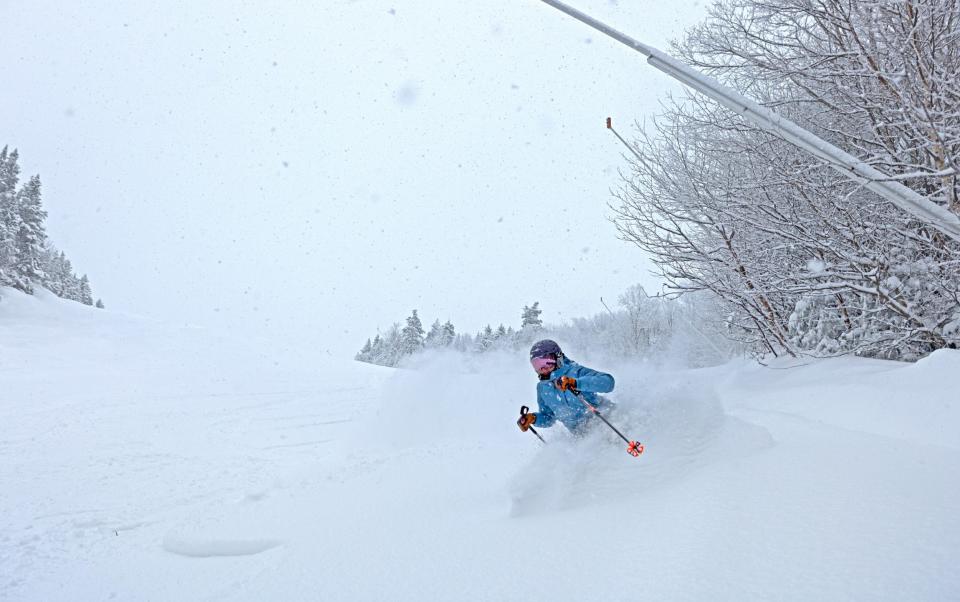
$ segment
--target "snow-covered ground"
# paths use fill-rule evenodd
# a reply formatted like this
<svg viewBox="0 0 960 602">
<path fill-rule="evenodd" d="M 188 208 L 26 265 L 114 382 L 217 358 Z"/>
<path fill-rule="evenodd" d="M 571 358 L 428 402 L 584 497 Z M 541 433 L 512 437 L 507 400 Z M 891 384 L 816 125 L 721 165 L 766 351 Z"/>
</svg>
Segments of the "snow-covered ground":
<svg viewBox="0 0 960 602">
<path fill-rule="evenodd" d="M 518 405 L 533 404 L 534 381 L 523 357 L 489 356 L 470 362 L 459 356 L 426 357 L 413 370 L 394 370 L 323 357 L 296 349 L 99 311 L 41 294 L 37 299 L 3 288 L 0 303 L 0 599 L 19 600 L 828 600 L 960 600 L 960 396 L 957 391 L 960 351 L 941 351 L 913 365 L 850 358 L 815 362 L 737 363 L 705 370 L 667 370 L 574 357 L 617 376 L 618 423 L 648 446 L 643 456 L 634 460 L 600 428 L 584 442 L 573 442 L 557 428 L 544 430 L 548 447 L 514 427 Z"/>
</svg>

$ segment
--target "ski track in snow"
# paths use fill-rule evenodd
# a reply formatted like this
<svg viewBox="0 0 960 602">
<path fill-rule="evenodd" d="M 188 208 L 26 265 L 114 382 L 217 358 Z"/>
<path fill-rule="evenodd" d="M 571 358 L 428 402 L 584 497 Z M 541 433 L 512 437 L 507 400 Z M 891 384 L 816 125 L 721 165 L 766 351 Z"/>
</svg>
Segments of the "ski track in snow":
<svg viewBox="0 0 960 602">
<path fill-rule="evenodd" d="M 49 298 L 32 299 L 3 290 L 0 336 L 0 600 L 409 600 L 442 599 L 487 600 L 960 600 L 960 580 L 954 566 L 960 549 L 960 446 L 957 442 L 960 408 L 951 379 L 960 366 L 960 352 L 940 352 L 914 365 L 851 359 L 767 368 L 744 363 L 703 370 L 658 370 L 645 366 L 612 366 L 618 380 L 611 420 L 647 447 L 636 460 L 602 425 L 582 441 L 573 440 L 559 428 L 543 429 L 546 446 L 514 427 L 518 405 L 533 405 L 534 383 L 522 357 L 492 355 L 465 362 L 459 357 L 424 358 L 416 370 L 392 370 L 348 362 L 263 356 L 256 347 L 192 329 L 174 330 L 139 319 L 86 310 Z"/>
</svg>

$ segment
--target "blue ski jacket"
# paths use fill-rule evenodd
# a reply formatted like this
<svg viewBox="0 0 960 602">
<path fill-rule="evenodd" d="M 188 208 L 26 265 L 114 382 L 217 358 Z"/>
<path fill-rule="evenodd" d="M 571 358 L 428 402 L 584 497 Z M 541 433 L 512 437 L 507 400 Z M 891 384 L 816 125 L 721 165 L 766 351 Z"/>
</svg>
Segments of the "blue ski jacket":
<svg viewBox="0 0 960 602">
<path fill-rule="evenodd" d="M 550 375 L 548 380 L 541 380 L 537 386 L 537 401 L 539 408 L 534 425 L 540 427 L 550 427 L 558 420 L 571 431 L 575 433 L 579 432 L 591 418 L 590 412 L 573 391 L 562 391 L 556 388 L 554 381 L 563 376 L 577 379 L 577 386 L 583 398 L 596 408 L 603 409 L 612 405 L 608 400 L 598 394 L 612 391 L 615 384 L 614 378 L 609 374 L 593 370 L 577 363 L 564 356 L 559 365 Z"/>
</svg>

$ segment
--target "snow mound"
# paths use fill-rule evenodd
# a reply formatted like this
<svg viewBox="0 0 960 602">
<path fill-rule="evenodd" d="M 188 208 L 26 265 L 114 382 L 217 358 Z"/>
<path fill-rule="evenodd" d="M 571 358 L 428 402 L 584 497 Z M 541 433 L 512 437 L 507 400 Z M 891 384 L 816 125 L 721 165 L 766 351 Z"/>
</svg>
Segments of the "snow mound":
<svg viewBox="0 0 960 602">
<path fill-rule="evenodd" d="M 163 548 L 170 553 L 186 557 L 201 558 L 241 556 L 252 556 L 266 551 L 281 545 L 280 541 L 262 540 L 226 540 L 188 539 L 172 536 L 168 536 L 163 543 Z"/>
</svg>

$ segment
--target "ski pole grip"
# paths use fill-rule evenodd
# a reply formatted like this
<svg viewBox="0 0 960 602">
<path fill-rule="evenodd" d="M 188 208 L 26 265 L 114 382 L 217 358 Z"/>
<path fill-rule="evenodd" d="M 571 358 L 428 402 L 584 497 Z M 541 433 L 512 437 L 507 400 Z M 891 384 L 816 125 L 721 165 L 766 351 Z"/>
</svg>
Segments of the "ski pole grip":
<svg viewBox="0 0 960 602">
<path fill-rule="evenodd" d="M 520 413 L 520 417 L 517 421 L 517 425 L 522 429 L 520 430 L 526 430 L 524 427 L 524 416 L 528 413 L 529 409 L 526 405 L 521 406 Z"/>
</svg>

